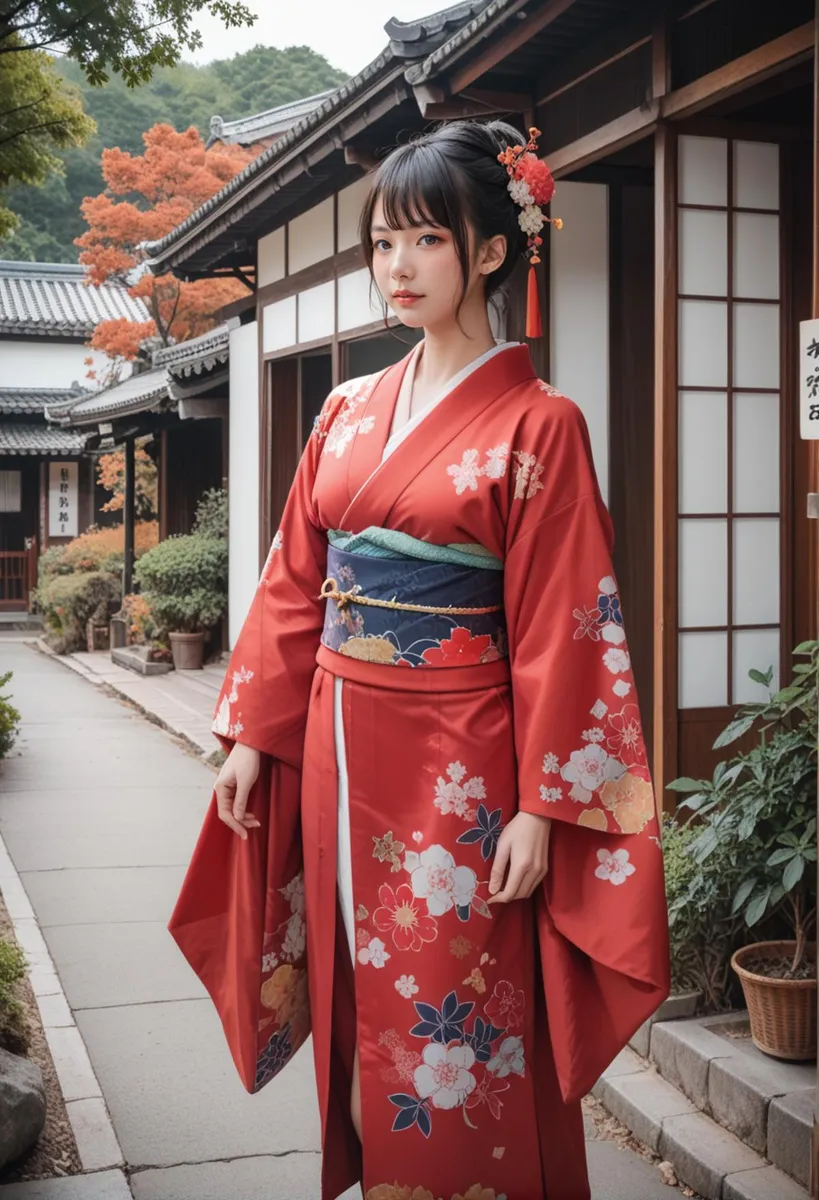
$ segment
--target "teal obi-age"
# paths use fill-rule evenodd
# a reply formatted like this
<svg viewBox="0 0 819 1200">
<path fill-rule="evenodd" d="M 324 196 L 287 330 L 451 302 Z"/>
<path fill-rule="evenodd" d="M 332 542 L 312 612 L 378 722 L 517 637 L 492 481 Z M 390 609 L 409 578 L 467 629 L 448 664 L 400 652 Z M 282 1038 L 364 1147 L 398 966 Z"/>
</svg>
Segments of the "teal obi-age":
<svg viewBox="0 0 819 1200">
<path fill-rule="evenodd" d="M 508 657 L 503 601 L 503 563 L 479 545 L 434 545 L 397 531 L 371 527 L 358 534 L 328 531 L 327 577 L 321 592 L 328 599 L 321 643 L 336 652 L 365 661 L 405 667 L 449 667 L 475 665 Z"/>
</svg>

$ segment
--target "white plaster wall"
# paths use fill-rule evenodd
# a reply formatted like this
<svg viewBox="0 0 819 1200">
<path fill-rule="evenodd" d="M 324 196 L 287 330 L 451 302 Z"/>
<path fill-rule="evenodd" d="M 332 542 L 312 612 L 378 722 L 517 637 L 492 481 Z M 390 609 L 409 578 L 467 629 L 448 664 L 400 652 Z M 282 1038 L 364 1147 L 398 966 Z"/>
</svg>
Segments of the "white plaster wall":
<svg viewBox="0 0 819 1200">
<path fill-rule="evenodd" d="M 284 226 L 259 239 L 257 250 L 258 286 L 263 286 L 282 279 L 285 275 L 285 229 Z"/>
<path fill-rule="evenodd" d="M 360 179 L 338 193 L 338 252 L 359 244 L 358 224 L 362 207 L 369 192 L 372 180 L 370 174 L 365 174 Z"/>
<path fill-rule="evenodd" d="M 257 322 L 230 331 L 230 402 L 229 499 L 229 644 L 234 645 L 252 600 L 259 577 L 259 529 L 260 497 L 259 493 L 258 336 Z"/>
<path fill-rule="evenodd" d="M 608 501 L 609 417 L 609 300 L 608 187 L 604 185 L 560 181 L 552 209 L 565 217 L 563 230 L 553 232 L 551 239 L 551 383 L 578 404 L 588 422 L 595 464 L 604 500 Z"/>
<path fill-rule="evenodd" d="M 13 388 L 17 387 L 70 388 L 75 382 L 86 388 L 93 388 L 98 385 L 85 377 L 90 368 L 83 362 L 86 357 L 92 357 L 97 371 L 101 373 L 108 369 L 110 361 L 104 354 L 91 350 L 81 343 L 50 343 L 38 336 L 23 340 L 14 341 L 0 339 L 0 387 Z M 128 378 L 131 373 L 131 366 L 126 363 L 120 378 Z"/>
<path fill-rule="evenodd" d="M 308 266 L 332 256 L 334 251 L 333 209 L 334 205 L 333 197 L 329 197 L 289 223 L 288 272 L 292 274 Z"/>
</svg>

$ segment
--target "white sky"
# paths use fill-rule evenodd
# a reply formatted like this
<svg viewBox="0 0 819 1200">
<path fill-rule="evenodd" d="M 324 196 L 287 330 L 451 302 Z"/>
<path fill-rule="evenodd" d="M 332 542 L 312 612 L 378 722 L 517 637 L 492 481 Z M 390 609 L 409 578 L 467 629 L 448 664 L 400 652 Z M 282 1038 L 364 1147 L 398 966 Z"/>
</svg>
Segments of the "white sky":
<svg viewBox="0 0 819 1200">
<path fill-rule="evenodd" d="M 244 0 L 247 5 L 257 16 L 256 24 L 248 28 L 227 30 L 217 18 L 203 14 L 193 20 L 202 34 L 203 47 L 192 59 L 199 64 L 230 57 L 260 44 L 283 49 L 291 45 L 306 45 L 325 56 L 332 65 L 350 74 L 356 73 L 379 54 L 389 41 L 384 31 L 384 23 L 393 16 L 401 20 L 413 20 L 448 6 L 446 0 L 355 0 L 354 6 L 349 0 Z"/>
</svg>

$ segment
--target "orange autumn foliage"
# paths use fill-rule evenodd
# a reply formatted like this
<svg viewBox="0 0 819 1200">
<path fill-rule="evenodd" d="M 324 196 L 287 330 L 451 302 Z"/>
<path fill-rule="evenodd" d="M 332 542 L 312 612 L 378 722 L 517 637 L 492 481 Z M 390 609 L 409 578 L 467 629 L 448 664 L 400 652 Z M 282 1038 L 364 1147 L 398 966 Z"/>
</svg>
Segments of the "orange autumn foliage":
<svg viewBox="0 0 819 1200">
<path fill-rule="evenodd" d="M 135 359 L 145 338 L 158 335 L 164 344 L 194 337 L 213 327 L 216 310 L 247 293 L 246 287 L 237 279 L 209 279 L 183 283 L 171 274 L 156 277 L 146 272 L 134 283 L 146 256 L 139 243 L 161 238 L 182 222 L 256 157 L 261 148 L 218 144 L 207 150 L 195 126 L 179 133 L 168 124 L 156 124 L 143 135 L 145 154 L 134 155 L 113 147 L 102 152 L 102 170 L 107 190 L 82 202 L 82 213 L 89 227 L 74 243 L 81 248 L 80 261 L 87 269 L 90 286 L 115 280 L 128 286 L 130 295 L 144 300 L 151 319 L 141 322 L 121 318 L 98 323 L 89 345 L 115 358 Z"/>
</svg>

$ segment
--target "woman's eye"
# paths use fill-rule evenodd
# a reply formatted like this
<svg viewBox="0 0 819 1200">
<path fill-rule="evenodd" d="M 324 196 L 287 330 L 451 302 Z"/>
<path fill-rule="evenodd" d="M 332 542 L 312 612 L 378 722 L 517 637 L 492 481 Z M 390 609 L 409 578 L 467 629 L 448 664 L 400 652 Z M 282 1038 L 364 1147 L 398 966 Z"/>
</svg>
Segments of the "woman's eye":
<svg viewBox="0 0 819 1200">
<path fill-rule="evenodd" d="M 431 244 L 436 243 L 442 240 L 436 235 L 426 234 L 421 237 L 420 241 L 427 244 Z"/>
<path fill-rule="evenodd" d="M 375 250 L 380 250 L 389 249 L 389 243 L 386 239 L 380 238 L 382 239 L 376 239 L 373 244 Z"/>
</svg>

